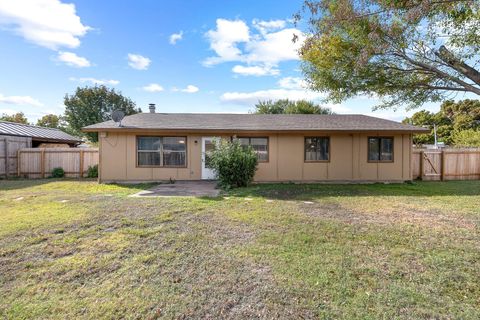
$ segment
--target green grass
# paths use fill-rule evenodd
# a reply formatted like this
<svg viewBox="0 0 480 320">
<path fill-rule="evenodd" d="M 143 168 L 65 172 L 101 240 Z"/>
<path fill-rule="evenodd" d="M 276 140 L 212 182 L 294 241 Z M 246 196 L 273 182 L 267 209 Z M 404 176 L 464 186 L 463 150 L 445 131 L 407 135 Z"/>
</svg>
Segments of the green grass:
<svg viewBox="0 0 480 320">
<path fill-rule="evenodd" d="M 281 318 L 374 319 L 378 318 L 417 319 L 478 319 L 480 315 L 480 182 L 416 182 L 412 184 L 332 185 L 303 185 L 285 184 L 259 185 L 236 190 L 217 198 L 133 198 L 127 196 L 150 185 L 99 185 L 92 181 L 18 180 L 0 182 L 0 318 L 17 319 L 48 318 L 76 319 L 159 318 Z"/>
</svg>

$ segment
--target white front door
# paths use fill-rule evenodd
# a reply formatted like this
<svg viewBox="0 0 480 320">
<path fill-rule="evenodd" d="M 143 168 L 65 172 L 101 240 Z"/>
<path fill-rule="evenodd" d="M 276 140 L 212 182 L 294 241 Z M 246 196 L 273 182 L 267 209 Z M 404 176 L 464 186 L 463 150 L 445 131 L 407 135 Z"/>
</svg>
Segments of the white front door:
<svg viewBox="0 0 480 320">
<path fill-rule="evenodd" d="M 215 171 L 209 166 L 209 163 L 207 153 L 212 150 L 214 149 L 214 143 L 215 137 L 202 137 L 202 168 L 201 177 L 202 179 L 211 180 L 215 179 L 216 177 Z"/>
</svg>

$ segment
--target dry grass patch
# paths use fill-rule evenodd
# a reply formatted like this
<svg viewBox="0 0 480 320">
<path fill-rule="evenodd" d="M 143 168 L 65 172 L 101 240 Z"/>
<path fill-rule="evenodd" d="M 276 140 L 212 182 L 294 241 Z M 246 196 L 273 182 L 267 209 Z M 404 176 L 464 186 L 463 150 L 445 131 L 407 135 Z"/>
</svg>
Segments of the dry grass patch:
<svg viewBox="0 0 480 320">
<path fill-rule="evenodd" d="M 127 196 L 146 186 L 98 185 L 92 182 L 42 180 L 38 181 L 7 181 L 0 186 L 0 266 L 0 317 L 24 319 L 37 318 L 73 319 L 162 318 L 166 319 L 205 318 L 267 319 L 276 318 L 322 318 L 479 319 L 480 283 L 479 223 L 480 182 L 424 183 L 397 185 L 261 185 L 233 191 L 226 196 L 213 199 L 175 198 L 134 198 Z"/>
</svg>

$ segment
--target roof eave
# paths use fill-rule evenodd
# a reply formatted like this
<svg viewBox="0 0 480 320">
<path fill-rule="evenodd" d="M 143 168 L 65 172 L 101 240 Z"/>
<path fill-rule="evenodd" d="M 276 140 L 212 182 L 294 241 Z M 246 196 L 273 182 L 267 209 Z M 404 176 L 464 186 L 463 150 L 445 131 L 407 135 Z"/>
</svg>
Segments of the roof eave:
<svg viewBox="0 0 480 320">
<path fill-rule="evenodd" d="M 61 143 L 74 144 L 78 143 L 79 144 L 84 142 L 81 140 L 70 140 L 62 139 L 48 138 L 36 137 L 32 137 L 32 140 L 35 141 L 43 141 L 53 143 Z"/>
<path fill-rule="evenodd" d="M 252 132 L 256 131 L 261 132 L 270 132 L 274 133 L 283 132 L 302 132 L 309 131 L 316 132 L 314 131 L 329 132 L 400 132 L 416 134 L 431 132 L 430 130 L 422 128 L 413 128 L 411 129 L 407 128 L 403 129 L 399 128 L 379 129 L 370 128 L 366 129 L 334 129 L 320 128 L 288 129 L 243 129 L 239 128 L 233 129 L 203 128 L 202 129 L 196 128 L 152 128 L 130 127 L 123 127 L 113 128 L 109 127 L 99 128 L 89 128 L 85 127 L 80 131 L 85 132 L 125 132 L 148 131 L 155 131 L 176 132 L 180 131 L 189 132 L 213 132 L 211 131 L 220 132 Z"/>
</svg>

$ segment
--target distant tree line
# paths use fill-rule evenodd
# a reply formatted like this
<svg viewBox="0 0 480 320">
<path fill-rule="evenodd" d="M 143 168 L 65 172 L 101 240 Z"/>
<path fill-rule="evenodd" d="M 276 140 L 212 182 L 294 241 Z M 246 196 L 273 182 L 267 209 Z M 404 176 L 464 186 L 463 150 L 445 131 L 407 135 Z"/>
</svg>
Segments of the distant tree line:
<svg viewBox="0 0 480 320">
<path fill-rule="evenodd" d="M 259 101 L 255 106 L 254 113 L 259 114 L 332 114 L 331 109 L 323 107 L 322 106 L 311 101 L 303 100 L 299 100 L 295 101 L 287 99 L 279 99 L 281 100 L 271 101 L 273 100 Z"/>
<path fill-rule="evenodd" d="M 417 112 L 410 117 L 403 120 L 403 123 L 407 123 L 415 125 L 427 127 L 433 131 L 428 134 L 420 134 L 414 136 L 414 144 L 433 144 L 434 140 L 433 129 L 435 124 L 437 128 L 437 134 L 438 140 L 450 145 L 463 146 L 471 146 L 480 147 L 480 101 L 468 99 L 456 102 L 449 100 L 445 101 L 441 104 L 440 111 L 436 113 L 424 110 Z"/>
</svg>

